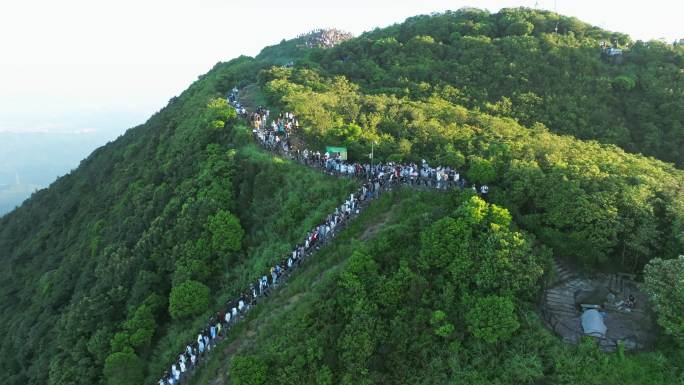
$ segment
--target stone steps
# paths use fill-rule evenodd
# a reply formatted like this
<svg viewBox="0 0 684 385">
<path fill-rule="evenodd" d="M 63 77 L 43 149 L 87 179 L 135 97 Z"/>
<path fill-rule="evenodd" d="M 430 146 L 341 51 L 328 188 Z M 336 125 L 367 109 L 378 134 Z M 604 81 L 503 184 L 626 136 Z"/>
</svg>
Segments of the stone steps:
<svg viewBox="0 0 684 385">
<path fill-rule="evenodd" d="M 565 307 L 569 308 L 576 309 L 575 304 L 574 302 L 566 301 L 568 300 L 558 299 L 548 299 L 547 298 L 546 303 L 548 306 Z"/>
<path fill-rule="evenodd" d="M 547 293 L 545 299 L 547 302 L 551 301 L 565 303 L 572 305 L 575 305 L 576 301 L 575 303 L 573 296 L 568 294 L 562 295 L 564 294 L 559 294 Z"/>
</svg>

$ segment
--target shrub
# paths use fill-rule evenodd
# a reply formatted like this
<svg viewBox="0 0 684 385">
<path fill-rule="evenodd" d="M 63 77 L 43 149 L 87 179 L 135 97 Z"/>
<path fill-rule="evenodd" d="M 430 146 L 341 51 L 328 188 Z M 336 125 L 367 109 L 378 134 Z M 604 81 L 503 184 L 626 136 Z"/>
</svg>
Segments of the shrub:
<svg viewBox="0 0 684 385">
<path fill-rule="evenodd" d="M 169 312 L 173 318 L 180 319 L 195 315 L 201 314 L 207 310 L 209 306 L 209 301 L 210 289 L 205 285 L 196 281 L 188 280 L 175 287 L 171 290 L 169 301 Z"/>
<path fill-rule="evenodd" d="M 481 339 L 488 343 L 493 343 L 508 340 L 520 325 L 514 312 L 515 308 L 513 301 L 509 297 L 493 296 L 477 298 L 474 305 L 467 313 L 466 318 L 468 329 L 476 338 Z"/>
<path fill-rule="evenodd" d="M 143 363 L 138 356 L 134 353 L 132 349 L 128 348 L 121 352 L 116 352 L 108 356 L 105 361 L 104 372 L 107 385 L 138 385 L 143 383 L 144 377 L 144 368 Z"/>
</svg>

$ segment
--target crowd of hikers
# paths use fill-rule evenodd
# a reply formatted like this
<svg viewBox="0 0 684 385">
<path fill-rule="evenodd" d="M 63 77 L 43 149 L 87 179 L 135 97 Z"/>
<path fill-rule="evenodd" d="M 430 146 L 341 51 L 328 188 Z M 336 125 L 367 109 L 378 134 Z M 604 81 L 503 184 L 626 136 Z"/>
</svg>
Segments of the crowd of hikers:
<svg viewBox="0 0 684 385">
<path fill-rule="evenodd" d="M 363 178 L 364 183 L 319 224 L 309 231 L 301 242 L 287 255 L 256 280 L 237 298 L 228 302 L 210 318 L 207 325 L 197 333 L 197 338 L 187 344 L 175 361 L 161 376 L 158 385 L 173 385 L 185 383 L 196 367 L 207 360 L 210 353 L 217 343 L 227 337 L 228 331 L 262 298 L 268 296 L 270 291 L 288 278 L 293 270 L 304 260 L 335 236 L 351 217 L 359 214 L 371 199 L 378 198 L 382 192 L 400 184 L 417 187 L 421 186 L 439 189 L 446 189 L 455 187 L 466 188 L 469 184 L 457 171 L 448 167 L 430 167 L 427 162 L 403 164 L 385 163 L 347 163 L 339 153 L 323 153 L 306 149 L 294 149 L 290 141 L 291 135 L 300 125 L 293 113 L 283 113 L 271 118 L 269 110 L 259 107 L 251 114 L 237 101 L 238 92 L 235 87 L 227 99 L 239 115 L 251 122 L 255 138 L 264 148 L 334 175 Z M 488 187 L 483 185 L 478 188 L 473 184 L 472 189 L 484 196 L 488 193 Z"/>
<path fill-rule="evenodd" d="M 295 246 L 291 253 L 285 256 L 264 274 L 258 278 L 236 299 L 227 302 L 223 308 L 210 318 L 206 327 L 198 331 L 196 340 L 191 341 L 179 355 L 176 361 L 162 375 L 159 381 L 159 385 L 172 385 L 184 383 L 196 366 L 207 360 L 208 356 L 217 343 L 226 337 L 230 328 L 248 312 L 251 307 L 255 306 L 260 298 L 268 296 L 270 291 L 288 278 L 293 270 L 314 251 L 318 249 L 329 240 L 346 224 L 350 217 L 359 214 L 363 206 L 362 189 L 351 195 L 318 225 L 309 231 L 301 242 Z"/>
<path fill-rule="evenodd" d="M 255 111 L 247 116 L 251 124 L 254 137 L 264 148 L 268 150 L 328 173 L 352 178 L 356 177 L 368 181 L 373 185 L 378 184 L 383 187 L 389 187 L 401 184 L 416 187 L 424 187 L 438 189 L 445 189 L 457 187 L 462 189 L 469 187 L 476 193 L 485 196 L 489 193 L 489 187 L 485 184 L 478 186 L 469 183 L 456 169 L 449 167 L 432 167 L 423 159 L 420 164 L 414 163 L 400 164 L 392 162 L 382 163 L 362 162 L 346 162 L 341 153 L 334 153 L 295 148 L 291 141 L 291 134 L 299 128 L 299 122 L 295 115 L 289 112 L 282 113 L 272 118 L 269 125 L 270 111 L 262 107 L 257 107 Z M 236 109 L 240 108 L 238 103 Z"/>
</svg>

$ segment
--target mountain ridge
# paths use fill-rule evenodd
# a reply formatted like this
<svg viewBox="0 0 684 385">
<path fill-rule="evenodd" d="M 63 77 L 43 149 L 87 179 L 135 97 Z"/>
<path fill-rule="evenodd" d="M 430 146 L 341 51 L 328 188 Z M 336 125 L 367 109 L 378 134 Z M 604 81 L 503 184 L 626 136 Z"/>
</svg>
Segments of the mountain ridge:
<svg viewBox="0 0 684 385">
<path fill-rule="evenodd" d="M 666 102 L 662 111 L 646 102 L 634 116 L 637 123 L 657 114 L 673 118 L 654 119 L 654 145 L 677 150 L 678 109 L 681 78 L 677 75 L 671 94 L 653 93 L 681 59 L 680 49 L 656 44 L 638 46 L 636 57 L 625 51 L 623 64 L 610 62 L 594 44 L 605 36 L 624 49 L 628 38 L 574 23 L 573 19 L 530 10 L 511 10 L 495 14 L 468 10 L 411 18 L 404 23 L 368 33 L 328 49 L 298 47 L 294 39 L 265 49 L 254 58 L 242 57 L 218 64 L 146 122 L 92 153 L 78 167 L 0 219 L 0 257 L 3 264 L 0 364 L 9 384 L 124 384 L 125 369 L 106 378 L 101 371 L 108 356 L 130 350 L 151 383 L 216 307 L 242 290 L 250 277 L 278 259 L 353 188 L 353 182 L 326 177 L 263 152 L 252 144 L 251 132 L 224 99 L 231 88 L 256 84 L 253 100 L 277 113 L 292 110 L 302 122 L 301 136 L 310 146 L 347 145 L 351 160 L 361 160 L 373 150 L 377 161 L 418 162 L 423 158 L 459 169 L 470 181 L 492 184 L 491 202 L 474 207 L 458 197 L 402 196 L 390 223 L 369 238 L 336 245 L 328 252 L 349 263 L 337 273 L 325 277 L 322 291 L 313 291 L 305 304 L 277 318 L 292 334 L 269 322 L 266 329 L 279 332 L 272 342 L 283 348 L 275 354 L 264 336 L 235 362 L 249 369 L 244 378 L 267 365 L 277 372 L 277 383 L 292 383 L 297 376 L 321 383 L 420 382 L 421 376 L 442 384 L 451 376 L 486 383 L 588 380 L 591 374 L 617 384 L 619 380 L 601 365 L 605 360 L 587 343 L 575 349 L 558 344 L 534 319 L 533 298 L 539 287 L 514 268 L 497 267 L 523 289 L 511 297 L 496 279 L 472 282 L 467 259 L 484 257 L 466 249 L 460 255 L 438 245 L 458 239 L 486 250 L 486 258 L 532 247 L 544 256 L 552 252 L 594 269 L 608 266 L 640 272 L 656 257 L 674 258 L 684 245 L 683 171 L 661 161 L 625 152 L 614 145 L 576 139 L 553 124 L 569 112 L 557 109 L 554 99 L 564 88 L 542 95 L 518 82 L 520 71 L 494 73 L 507 46 L 521 64 L 554 58 L 578 85 L 567 97 L 587 93 L 569 114 L 580 118 L 590 105 L 602 111 L 594 120 L 644 94 Z M 681 373 L 680 352 L 665 328 L 661 359 L 646 353 L 608 361 L 638 379 L 666 384 Z M 207 306 L 186 313 L 170 307 L 169 295 L 190 280 L 208 289 Z M 491 307 L 507 315 L 506 334 L 489 333 L 477 323 L 488 318 Z M 610 103 L 598 104 L 586 90 L 603 84 Z M 637 78 L 615 72 L 609 79 L 602 69 L 632 64 Z M 610 127 L 604 126 L 587 137 L 605 140 Z M 537 33 L 549 56 L 535 56 Z M 521 246 L 496 248 L 475 234 L 487 234 L 491 242 Z M 619 126 L 613 136 L 632 135 L 631 126 Z M 590 371 L 579 373 L 570 363 L 581 361 Z M 521 91 L 507 101 L 501 95 L 519 86 Z M 489 83 L 506 84 L 490 97 Z M 663 158 L 678 161 L 679 153 L 667 150 Z M 583 30 L 590 44 L 585 47 L 576 32 Z M 639 67 L 638 59 L 664 68 Z M 601 75 L 587 77 L 581 64 Z M 585 122 L 575 119 L 574 128 L 586 128 Z M 389 209 L 391 201 L 381 201 L 377 207 Z M 462 238 L 441 239 L 440 232 Z M 477 211 L 487 212 L 487 219 L 478 219 Z M 296 357 L 309 357 L 310 367 Z M 467 74 L 473 82 L 458 83 Z M 549 33 L 559 21 L 559 33 Z M 319 308 L 325 323 L 315 318 Z"/>
</svg>

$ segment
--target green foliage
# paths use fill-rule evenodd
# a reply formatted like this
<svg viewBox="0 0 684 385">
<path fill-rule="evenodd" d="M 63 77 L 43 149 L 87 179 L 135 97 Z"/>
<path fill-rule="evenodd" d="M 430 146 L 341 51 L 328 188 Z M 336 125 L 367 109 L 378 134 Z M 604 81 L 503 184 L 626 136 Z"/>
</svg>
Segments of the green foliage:
<svg viewBox="0 0 684 385">
<path fill-rule="evenodd" d="M 136 348 L 149 346 L 156 330 L 157 324 L 151 307 L 145 304 L 141 304 L 135 311 L 130 319 L 125 322 L 123 326 L 125 331 L 129 334 L 129 342 L 132 347 Z"/>
<path fill-rule="evenodd" d="M 620 75 L 615 77 L 613 81 L 613 86 L 617 89 L 623 91 L 628 91 L 632 89 L 636 86 L 636 81 L 633 76 L 625 75 Z"/>
<path fill-rule="evenodd" d="M 232 383 L 236 385 L 264 385 L 268 383 L 268 367 L 264 362 L 255 357 L 245 356 L 238 356 L 232 359 L 229 372 L 231 377 Z"/>
<path fill-rule="evenodd" d="M 534 27 L 532 23 L 524 21 L 518 21 L 520 22 L 515 22 L 509 25 L 506 30 L 506 35 L 517 35 L 521 36 L 528 35 L 533 31 Z"/>
<path fill-rule="evenodd" d="M 478 156 L 472 156 L 469 160 L 469 167 L 467 176 L 471 180 L 484 184 L 488 183 L 492 183 L 495 179 L 497 174 L 495 169 L 491 162 Z"/>
<path fill-rule="evenodd" d="M 667 260 L 656 258 L 650 261 L 644 270 L 645 287 L 658 318 L 658 322 L 663 328 L 665 332 L 673 337 L 684 347 L 684 256 L 679 256 L 679 258 Z"/>
<path fill-rule="evenodd" d="M 486 296 L 475 300 L 474 304 L 468 310 L 465 317 L 468 329 L 475 337 L 489 343 L 508 340 L 512 335 L 520 326 L 515 313 L 515 307 L 513 302 L 510 298 L 497 296 Z"/>
<path fill-rule="evenodd" d="M 223 97 L 231 87 L 260 83 L 253 103 L 295 112 L 304 126 L 299 134 L 312 146 L 346 145 L 352 159 L 365 160 L 374 142 L 376 159 L 438 163 L 455 167 L 471 181 L 492 184 L 488 200 L 443 194 L 391 195 L 369 209 L 381 231 L 351 226 L 357 241 L 334 243 L 335 254 L 314 263 L 321 270 L 288 287 L 310 289 L 280 312 L 272 308 L 248 355 L 259 370 L 267 365 L 271 383 L 447 383 L 456 379 L 465 383 L 672 384 L 681 380 L 682 349 L 607 356 L 588 343 L 576 349 L 561 344 L 543 329 L 529 309 L 549 250 L 585 265 L 638 271 L 656 256 L 670 261 L 684 250 L 684 175 L 675 167 L 607 145 L 575 139 L 593 139 L 683 165 L 682 72 L 684 49 L 656 42 L 633 42 L 624 34 L 605 31 L 569 17 L 530 9 L 504 9 L 497 13 L 466 9 L 409 19 L 404 23 L 377 30 L 328 50 L 303 48 L 297 39 L 264 49 L 257 58 L 242 57 L 217 65 L 143 125 L 92 153 L 77 169 L 32 196 L 22 207 L 0 218 L 0 294 L 4 308 L 0 315 L 0 369 L 6 384 L 151 383 L 206 320 L 188 314 L 200 314 L 233 297 L 296 243 L 353 189 L 355 182 L 326 177 L 250 146 L 252 132 L 240 123 Z M 680 333 L 678 282 L 664 266 L 674 262 L 652 262 L 646 274 L 661 325 L 676 338 Z M 515 308 L 505 320 L 505 334 L 489 333 L 491 307 L 508 314 L 510 300 Z M 600 40 L 626 50 L 618 61 L 601 54 Z M 192 291 L 204 295 L 199 307 L 187 298 Z M 296 68 L 271 67 L 295 60 Z M 481 303 L 487 298 L 503 298 L 494 305 Z"/>
<path fill-rule="evenodd" d="M 475 290 L 479 292 L 527 295 L 532 292 L 537 281 L 542 275 L 545 256 L 542 251 L 534 250 L 531 241 L 522 234 L 511 230 L 511 217 L 507 210 L 488 204 L 476 195 L 466 199 L 456 210 L 454 218 L 446 217 L 436 222 L 423 232 L 419 267 L 447 277 L 464 295 Z"/>
<path fill-rule="evenodd" d="M 176 319 L 180 319 L 201 314 L 207 310 L 209 306 L 209 301 L 210 289 L 205 285 L 196 281 L 188 280 L 172 288 L 169 298 L 169 314 Z"/>
<path fill-rule="evenodd" d="M 684 245 L 680 236 L 684 197 L 677 193 L 684 184 L 684 172 L 649 158 L 627 154 L 617 148 L 552 134 L 539 123 L 527 129 L 510 119 L 498 118 L 475 111 L 469 111 L 433 93 L 423 98 L 400 98 L 390 94 L 363 94 L 348 79 L 310 76 L 311 70 L 294 69 L 286 72 L 270 72 L 264 90 L 271 100 L 296 113 L 303 124 L 302 135 L 315 145 L 322 146 L 342 122 L 361 125 L 360 137 L 348 145 L 351 158 L 364 161 L 374 141 L 376 159 L 415 161 L 426 159 L 432 163 L 445 160 L 458 164 L 467 159 L 462 175 L 477 183 L 491 183 L 490 197 L 517 217 L 519 225 L 532 233 L 555 253 L 587 266 L 607 266 L 620 265 L 621 269 L 637 271 L 654 256 L 676 256 Z M 457 90 L 444 88 L 438 94 L 458 98 Z M 296 79 L 305 76 L 315 79 L 300 84 Z M 534 100 L 534 96 L 526 93 L 525 100 Z"/>
<path fill-rule="evenodd" d="M 424 101 L 447 87 L 459 91 L 446 100 L 478 110 L 513 118 L 526 125 L 540 122 L 555 132 L 617 145 L 630 152 L 640 152 L 682 166 L 684 162 L 684 116 L 680 112 L 684 107 L 684 49 L 658 42 L 632 42 L 627 35 L 605 31 L 573 18 L 539 10 L 512 8 L 493 13 L 477 10 L 460 10 L 410 18 L 400 25 L 375 30 L 315 57 L 315 65 L 308 66 L 331 76 L 343 75 L 367 94 L 387 94 Z M 601 53 L 600 42 L 624 49 L 624 54 L 617 61 Z"/>
<path fill-rule="evenodd" d="M 435 328 L 434 331 L 435 334 L 441 337 L 446 338 L 452 334 L 455 330 L 455 326 L 447 321 L 447 314 L 440 310 L 436 310 L 438 311 L 433 312 L 430 322 Z"/>
<path fill-rule="evenodd" d="M 214 98 L 208 103 L 203 119 L 207 128 L 211 130 L 219 130 L 224 128 L 228 122 L 235 121 L 237 117 L 236 111 L 228 103 L 226 99 L 220 98 Z"/>
<path fill-rule="evenodd" d="M 221 210 L 209 218 L 207 228 L 209 230 L 211 239 L 211 247 L 213 252 L 218 254 L 229 255 L 241 250 L 242 242 L 244 236 L 244 232 L 237 217 L 229 212 Z"/>
<path fill-rule="evenodd" d="M 107 385 L 138 385 L 142 383 L 144 379 L 144 367 L 143 363 L 137 355 L 132 350 L 128 349 L 121 352 L 117 352 L 113 353 L 106 358 L 104 368 L 104 374 Z"/>
<path fill-rule="evenodd" d="M 511 224 L 511 217 L 476 198 L 451 194 L 402 190 L 384 195 L 375 202 L 328 246 L 324 248 L 280 289 L 277 298 L 264 300 L 250 316 L 249 328 L 235 330 L 234 338 L 248 343 L 237 344 L 237 352 L 226 354 L 218 349 L 208 366 L 213 369 L 200 371 L 195 384 L 205 385 L 215 380 L 216 367 L 236 359 L 246 369 L 238 372 L 234 360 L 228 372 L 230 382 L 268 371 L 258 381 L 266 380 L 269 384 L 316 383 L 376 383 L 399 384 L 414 383 L 441 384 L 455 381 L 471 384 L 601 384 L 608 385 L 639 384 L 668 385 L 678 383 L 682 374 L 681 351 L 630 352 L 623 355 L 601 353 L 592 339 L 577 347 L 563 342 L 543 327 L 534 309 L 535 303 L 517 295 L 482 293 L 475 290 L 456 293 L 454 280 L 444 279 L 442 268 L 424 269 L 425 264 L 416 257 L 426 245 L 421 242 L 430 232 L 430 225 L 435 223 L 435 229 L 449 229 L 448 224 L 459 223 L 469 229 L 475 238 L 486 226 Z"/>
</svg>

